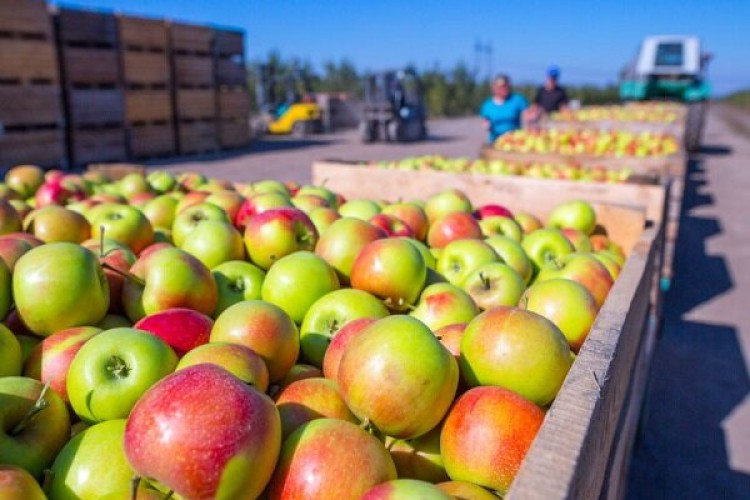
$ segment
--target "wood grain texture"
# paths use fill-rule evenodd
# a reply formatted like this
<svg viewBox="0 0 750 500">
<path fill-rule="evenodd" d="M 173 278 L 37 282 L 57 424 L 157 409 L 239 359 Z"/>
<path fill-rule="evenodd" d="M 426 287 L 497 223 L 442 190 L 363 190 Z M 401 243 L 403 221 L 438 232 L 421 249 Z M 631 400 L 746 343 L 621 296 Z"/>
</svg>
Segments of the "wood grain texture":
<svg viewBox="0 0 750 500">
<path fill-rule="evenodd" d="M 20 164 L 35 164 L 42 167 L 61 168 L 65 166 L 64 134 L 60 128 L 55 130 L 28 131 L 22 132 L 7 132 L 0 136 L 0 169 L 7 169 Z"/>
</svg>

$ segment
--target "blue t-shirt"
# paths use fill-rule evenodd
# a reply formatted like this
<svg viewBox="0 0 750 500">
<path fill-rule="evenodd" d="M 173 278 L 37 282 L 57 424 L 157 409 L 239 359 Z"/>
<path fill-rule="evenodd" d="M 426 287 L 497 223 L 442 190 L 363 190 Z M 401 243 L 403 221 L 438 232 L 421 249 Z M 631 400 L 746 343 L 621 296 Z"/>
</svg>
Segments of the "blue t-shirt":
<svg viewBox="0 0 750 500">
<path fill-rule="evenodd" d="M 489 137 L 489 141 L 492 142 L 498 137 L 506 133 L 521 128 L 521 118 L 522 112 L 529 106 L 527 101 L 521 94 L 510 94 L 506 100 L 501 104 L 497 104 L 492 98 L 488 98 L 482 105 L 480 111 L 480 116 L 490 121 Z"/>
</svg>

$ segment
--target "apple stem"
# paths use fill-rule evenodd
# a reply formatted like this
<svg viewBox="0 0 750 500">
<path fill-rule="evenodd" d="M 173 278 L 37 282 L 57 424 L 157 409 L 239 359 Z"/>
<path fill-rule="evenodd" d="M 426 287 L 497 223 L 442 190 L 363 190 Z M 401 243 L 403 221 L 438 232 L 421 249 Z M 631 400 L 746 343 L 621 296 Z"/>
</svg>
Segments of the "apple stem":
<svg viewBox="0 0 750 500">
<path fill-rule="evenodd" d="M 137 500 L 138 489 L 141 481 L 141 477 L 139 476 L 133 476 L 131 480 L 131 494 L 130 496 L 131 500 Z"/>
<path fill-rule="evenodd" d="M 29 409 L 22 419 L 14 427 L 11 432 L 13 436 L 20 434 L 29 425 L 36 415 L 48 407 L 50 403 L 44 398 L 50 386 L 49 380 L 43 387 L 39 395 L 33 405 Z"/>
<path fill-rule="evenodd" d="M 169 500 L 173 497 L 174 493 L 174 490 L 169 490 L 163 498 L 163 500 Z"/>
<path fill-rule="evenodd" d="M 127 376 L 130 370 L 125 361 L 121 358 L 114 355 L 110 358 L 111 364 L 106 368 L 110 371 L 118 378 L 122 378 Z"/>
<path fill-rule="evenodd" d="M 129 272 L 124 271 L 106 262 L 102 262 L 102 267 L 116 273 L 117 274 L 138 284 L 145 287 L 146 284 L 145 281 Z"/>
<path fill-rule="evenodd" d="M 48 495 L 50 490 L 52 481 L 54 478 L 54 471 L 48 468 L 43 471 L 43 477 L 41 486 L 44 493 Z"/>
<path fill-rule="evenodd" d="M 489 278 L 482 272 L 479 272 L 479 277 L 485 290 L 490 290 L 491 286 Z"/>
</svg>

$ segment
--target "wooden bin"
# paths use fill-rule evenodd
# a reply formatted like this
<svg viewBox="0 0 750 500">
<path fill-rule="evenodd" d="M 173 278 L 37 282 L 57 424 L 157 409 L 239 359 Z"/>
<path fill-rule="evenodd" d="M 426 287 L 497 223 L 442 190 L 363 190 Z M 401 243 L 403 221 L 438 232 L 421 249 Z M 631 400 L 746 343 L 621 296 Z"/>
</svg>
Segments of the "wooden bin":
<svg viewBox="0 0 750 500">
<path fill-rule="evenodd" d="M 5 39 L 13 38 L 20 39 L 27 39 L 32 38 L 38 40 L 44 39 L 51 40 L 52 36 L 51 20 L 46 0 L 3 0 L 0 4 L 0 31 Z"/>
<path fill-rule="evenodd" d="M 64 168 L 68 165 L 65 160 L 65 149 L 64 134 L 61 126 L 48 129 L 33 129 L 15 132 L 6 132 L 0 135 L 0 169 L 7 169 L 20 164 L 33 164 L 47 168 Z"/>
<path fill-rule="evenodd" d="M 177 130 L 179 149 L 180 154 L 190 154 L 211 153 L 216 151 L 218 147 L 217 126 L 214 120 L 202 120 L 198 121 L 182 122 L 177 124 Z"/>
<path fill-rule="evenodd" d="M 139 125 L 131 125 L 127 130 L 129 153 L 130 157 L 136 159 L 146 159 L 173 156 L 176 152 L 174 127 L 170 121 L 165 123 L 151 123 Z"/>
<path fill-rule="evenodd" d="M 117 44 L 118 34 L 116 18 L 111 13 L 65 8 L 61 8 L 57 17 L 58 26 L 57 35 L 61 45 L 76 46 L 83 46 L 103 48 L 115 48 Z"/>
<path fill-rule="evenodd" d="M 122 161 L 126 156 L 125 134 L 123 127 L 113 127 L 111 128 L 87 129 L 77 129 L 73 131 L 70 137 L 71 160 L 74 165 L 85 165 L 93 162 Z"/>
<path fill-rule="evenodd" d="M 125 90 L 125 118 L 128 125 L 138 125 L 149 123 L 171 122 L 173 113 L 172 98 L 171 93 L 167 90 L 156 90 L 149 89 L 145 90 Z"/>
<path fill-rule="evenodd" d="M 214 34 L 214 46 L 215 62 L 216 84 L 220 86 L 225 85 L 232 86 L 245 87 L 247 83 L 247 77 L 245 65 L 244 50 L 244 33 L 241 31 L 217 30 Z"/>
<path fill-rule="evenodd" d="M 174 54 L 189 54 L 210 57 L 212 53 L 212 48 L 214 37 L 214 30 L 205 26 L 192 25 L 179 23 L 172 23 L 169 27 L 169 33 L 172 50 Z"/>
<path fill-rule="evenodd" d="M 213 119 L 216 117 L 216 95 L 212 89 L 184 89 L 180 88 L 175 90 L 175 102 L 177 119 L 180 121 L 186 120 Z"/>
<path fill-rule="evenodd" d="M 249 122 L 247 118 L 237 118 L 233 119 L 224 119 L 219 121 L 219 144 L 222 149 L 228 149 L 242 147 L 246 146 L 250 144 L 250 139 Z"/>
<path fill-rule="evenodd" d="M 608 204 L 595 204 L 598 219 L 610 232 L 610 236 L 625 248 L 628 258 L 619 277 L 607 298 L 561 389 L 551 407 L 506 497 L 510 499 L 546 499 L 618 498 L 623 494 L 631 450 L 656 335 L 656 322 L 650 315 L 649 293 L 658 267 L 660 223 L 643 228 L 647 218 L 641 210 Z M 317 161 L 313 166 L 313 183 L 326 186 L 350 199 L 359 198 L 424 198 L 447 187 L 462 189 L 476 205 L 499 201 L 513 210 L 525 210 L 544 218 L 552 207 L 562 202 L 580 198 L 592 185 L 506 178 L 471 175 L 456 176 L 447 184 L 450 174 L 425 172 L 416 177 L 413 172 L 371 169 L 359 169 Z M 630 190 L 654 186 L 615 186 Z M 646 206 L 647 213 L 657 209 Z"/>
<path fill-rule="evenodd" d="M 236 88 L 229 88 L 225 87 L 219 89 L 217 93 L 218 109 L 218 114 L 221 119 L 234 118 L 243 118 L 247 120 L 250 114 L 250 99 L 246 88 L 242 87 Z"/>
</svg>

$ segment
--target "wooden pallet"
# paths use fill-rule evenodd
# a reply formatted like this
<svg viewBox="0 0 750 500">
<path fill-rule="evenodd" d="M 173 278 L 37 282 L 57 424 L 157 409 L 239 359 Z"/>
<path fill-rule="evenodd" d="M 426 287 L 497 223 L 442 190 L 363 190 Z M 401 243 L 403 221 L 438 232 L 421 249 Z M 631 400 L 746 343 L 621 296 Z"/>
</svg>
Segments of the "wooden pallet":
<svg viewBox="0 0 750 500">
<path fill-rule="evenodd" d="M 217 112 L 216 99 L 216 95 L 213 89 L 191 89 L 179 88 L 175 90 L 175 111 L 178 120 L 194 119 L 215 119 Z"/>
<path fill-rule="evenodd" d="M 60 44 L 66 46 L 74 46 L 96 48 L 116 48 L 118 37 L 117 21 L 114 15 L 109 13 L 63 8 L 57 14 L 57 34 Z"/>
<path fill-rule="evenodd" d="M 246 87 L 236 87 L 234 88 L 220 88 L 217 93 L 218 95 L 218 114 L 220 119 L 237 118 L 243 118 L 246 120 L 250 114 L 250 98 Z"/>
<path fill-rule="evenodd" d="M 248 146 L 250 142 L 249 122 L 247 117 L 236 119 L 225 119 L 219 121 L 219 144 L 222 149 L 230 149 Z"/>
<path fill-rule="evenodd" d="M 70 131 L 70 146 L 71 164 L 80 166 L 94 162 L 121 161 L 126 158 L 126 148 L 125 133 L 123 128 L 119 127 L 117 128 L 110 128 L 74 130 Z"/>
<path fill-rule="evenodd" d="M 65 157 L 64 134 L 60 127 L 46 130 L 33 130 L 14 132 L 6 132 L 0 135 L 0 169 L 7 169 L 20 164 L 33 164 L 48 168 L 65 168 L 67 164 Z"/>
<path fill-rule="evenodd" d="M 171 122 L 173 114 L 172 97 L 169 90 L 166 89 L 162 90 L 125 90 L 125 120 L 130 124 L 139 124 L 139 122 Z"/>
<path fill-rule="evenodd" d="M 128 127 L 127 133 L 129 157 L 132 159 L 148 159 L 171 156 L 175 155 L 177 151 L 175 140 L 175 132 L 171 122 L 159 124 L 150 123 L 141 125 L 132 125 Z"/>
<path fill-rule="evenodd" d="M 611 290 L 556 399 L 547 413 L 543 424 L 506 497 L 510 499 L 542 499 L 621 498 L 625 483 L 616 479 L 627 477 L 628 453 L 632 446 L 651 356 L 656 330 L 656 322 L 650 314 L 649 291 L 657 274 L 660 236 L 664 224 L 644 224 L 659 207 L 658 197 L 645 201 L 640 210 L 611 204 L 596 204 L 597 218 L 608 230 L 611 237 L 625 248 L 628 258 L 620 276 Z M 600 191 L 600 196 L 608 197 L 612 189 L 622 189 L 632 193 L 659 190 L 654 186 L 584 184 L 565 181 L 450 174 L 435 172 L 415 172 L 357 168 L 317 161 L 313 166 L 313 183 L 324 185 L 348 198 L 397 199 L 423 198 L 448 187 L 464 190 L 474 204 L 499 202 L 514 210 L 530 211 L 543 219 L 554 205 Z"/>
<path fill-rule="evenodd" d="M 52 39 L 52 32 L 51 17 L 45 0 L 1 0 L 0 5 L 0 39 L 16 38 L 21 39 Z"/>
<path fill-rule="evenodd" d="M 218 141 L 217 126 L 214 121 L 207 120 L 203 121 L 181 122 L 177 124 L 177 131 L 179 151 L 180 154 L 191 154 L 215 152 L 218 148 Z"/>
</svg>

